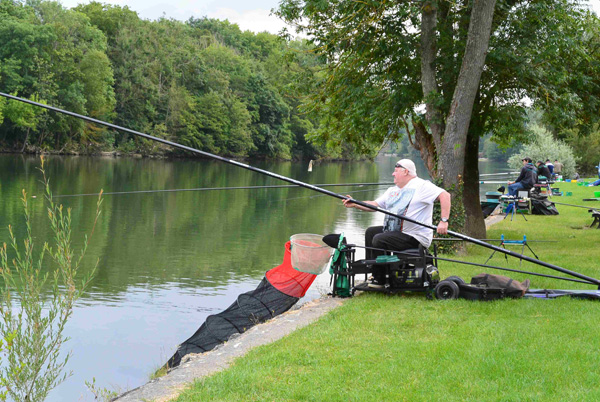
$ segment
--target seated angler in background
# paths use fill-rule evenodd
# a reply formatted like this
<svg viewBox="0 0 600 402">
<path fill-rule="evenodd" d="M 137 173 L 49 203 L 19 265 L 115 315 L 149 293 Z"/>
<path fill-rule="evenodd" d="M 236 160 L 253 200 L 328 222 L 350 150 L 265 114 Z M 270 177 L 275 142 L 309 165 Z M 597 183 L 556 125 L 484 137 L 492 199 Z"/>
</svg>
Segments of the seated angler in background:
<svg viewBox="0 0 600 402">
<path fill-rule="evenodd" d="M 537 181 L 537 170 L 533 164 L 531 158 L 525 157 L 527 158 L 522 159 L 523 165 L 521 169 L 519 177 L 513 182 L 509 182 L 508 191 L 508 196 L 517 196 L 519 190 L 529 191 L 534 185 Z"/>
<path fill-rule="evenodd" d="M 545 164 L 548 169 L 550 173 L 550 177 L 549 175 L 548 178 L 549 180 L 553 178 L 554 176 L 554 166 L 550 160 L 551 159 L 547 159 L 545 163 Z"/>
<path fill-rule="evenodd" d="M 539 183 L 541 179 L 541 177 L 545 177 L 546 182 L 547 181 L 551 179 L 551 173 L 547 166 L 542 161 L 538 161 L 537 164 L 537 182 Z"/>
<path fill-rule="evenodd" d="M 374 201 L 364 201 L 367 203 L 426 224 L 432 225 L 433 205 L 435 201 L 439 201 L 441 206 L 441 220 L 437 225 L 437 234 L 447 234 L 449 217 L 451 205 L 451 197 L 449 193 L 430 182 L 417 177 L 415 163 L 408 159 L 402 159 L 396 164 L 393 174 L 395 186 L 388 188 L 386 192 Z M 365 246 L 375 248 L 399 251 L 417 248 L 421 244 L 426 248 L 430 247 L 433 236 L 433 230 L 426 227 L 390 216 L 385 214 L 384 226 L 376 226 L 368 228 L 365 234 Z M 342 202 L 346 208 L 355 208 L 363 211 L 375 212 L 369 208 L 353 203 L 351 199 L 347 199 Z M 367 249 L 366 254 L 366 259 L 374 259 L 385 252 Z"/>
<path fill-rule="evenodd" d="M 555 160 L 553 164 L 554 168 L 554 173 L 557 178 L 560 175 L 562 175 L 562 172 L 563 164 L 561 163 L 557 160 Z"/>
</svg>

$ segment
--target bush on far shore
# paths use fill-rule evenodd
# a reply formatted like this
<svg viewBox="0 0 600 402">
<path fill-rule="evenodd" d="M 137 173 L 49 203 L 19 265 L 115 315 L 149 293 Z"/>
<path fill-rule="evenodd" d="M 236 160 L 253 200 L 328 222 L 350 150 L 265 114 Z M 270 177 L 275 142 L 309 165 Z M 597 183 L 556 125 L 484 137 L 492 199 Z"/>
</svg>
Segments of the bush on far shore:
<svg viewBox="0 0 600 402">
<path fill-rule="evenodd" d="M 568 144 L 561 140 L 554 139 L 551 133 L 544 127 L 537 125 L 533 125 L 531 129 L 534 135 L 534 139 L 528 144 L 524 146 L 520 152 L 513 155 L 509 158 L 508 163 L 510 167 L 520 171 L 522 164 L 522 159 L 528 157 L 532 159 L 534 164 L 539 160 L 545 161 L 549 159 L 553 162 L 556 160 L 563 164 L 562 176 L 566 178 L 572 178 L 577 170 L 577 164 L 580 160 L 574 154 L 573 149 Z"/>
</svg>

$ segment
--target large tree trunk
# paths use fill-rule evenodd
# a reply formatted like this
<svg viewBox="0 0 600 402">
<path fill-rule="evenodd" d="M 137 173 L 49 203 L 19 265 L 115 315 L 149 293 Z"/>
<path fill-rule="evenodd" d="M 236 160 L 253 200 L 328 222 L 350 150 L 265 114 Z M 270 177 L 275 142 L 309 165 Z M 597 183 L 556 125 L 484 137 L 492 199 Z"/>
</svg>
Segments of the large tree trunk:
<svg viewBox="0 0 600 402">
<path fill-rule="evenodd" d="M 437 104 L 437 100 L 439 93 L 436 75 L 436 67 L 435 63 L 437 51 L 436 35 L 437 17 L 437 3 L 434 1 L 426 1 L 423 6 L 421 20 L 421 73 L 422 87 L 425 100 L 426 110 L 426 117 L 436 149 L 440 149 L 444 128 L 444 124 L 442 114 Z"/>
<path fill-rule="evenodd" d="M 436 148 L 434 144 L 433 136 L 429 133 L 424 125 L 421 121 L 413 121 L 413 123 L 415 134 L 415 140 L 413 141 L 410 136 L 410 133 L 407 128 L 409 141 L 413 147 L 419 151 L 420 155 L 426 166 L 431 177 L 436 178 L 438 177 L 437 162 L 437 155 Z"/>
<path fill-rule="evenodd" d="M 475 98 L 477 93 L 488 47 L 491 32 L 492 20 L 496 0 L 474 0 L 465 52 L 462 60 L 461 69 L 450 107 L 439 157 L 439 168 L 443 176 L 444 186 L 448 187 L 458 182 L 459 176 L 463 174 L 465 163 L 467 136 Z"/>
<path fill-rule="evenodd" d="M 479 180 L 478 157 L 480 135 L 482 128 L 479 116 L 473 116 L 467 138 L 464 172 L 463 205 L 465 209 L 465 222 L 464 233 L 472 237 L 482 239 L 486 238 L 486 228 L 480 203 L 479 188 Z"/>
</svg>

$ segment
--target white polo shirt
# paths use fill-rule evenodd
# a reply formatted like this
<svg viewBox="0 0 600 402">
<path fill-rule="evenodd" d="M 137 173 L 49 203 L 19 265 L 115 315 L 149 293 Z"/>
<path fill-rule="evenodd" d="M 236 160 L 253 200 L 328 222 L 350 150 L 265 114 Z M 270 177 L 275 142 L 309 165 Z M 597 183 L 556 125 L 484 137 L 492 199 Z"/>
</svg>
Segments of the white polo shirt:
<svg viewBox="0 0 600 402">
<path fill-rule="evenodd" d="M 380 207 L 398 215 L 402 215 L 417 221 L 430 225 L 432 224 L 433 203 L 444 190 L 430 182 L 417 177 L 411 179 L 402 189 L 396 186 L 388 188 L 384 194 L 375 200 Z M 430 247 L 433 236 L 433 230 L 423 226 L 419 225 L 387 215 L 384 217 L 384 232 L 391 231 L 400 231 L 413 237 L 426 247 Z"/>
</svg>

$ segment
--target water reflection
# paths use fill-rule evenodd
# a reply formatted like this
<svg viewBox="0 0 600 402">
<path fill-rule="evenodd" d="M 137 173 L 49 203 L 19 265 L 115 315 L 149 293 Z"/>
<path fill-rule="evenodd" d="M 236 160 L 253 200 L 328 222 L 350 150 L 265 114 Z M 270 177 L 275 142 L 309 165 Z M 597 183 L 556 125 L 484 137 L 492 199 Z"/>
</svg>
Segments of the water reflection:
<svg viewBox="0 0 600 402">
<path fill-rule="evenodd" d="M 76 374 L 52 392 L 50 400 L 92 399 L 83 384 L 94 377 L 99 386 L 123 390 L 143 384 L 151 371 L 165 362 L 179 343 L 194 332 L 207 315 L 223 310 L 240 294 L 254 288 L 267 270 L 279 264 L 283 256 L 283 246 L 291 234 L 303 232 L 327 233 L 357 225 L 357 229 L 370 224 L 374 214 L 354 214 L 342 207 L 340 202 L 302 188 L 133 194 L 105 196 L 101 216 L 89 247 L 86 271 L 98 260 L 97 271 L 89 290 L 79 302 L 66 331 L 72 340 L 67 345 L 74 352 L 68 367 Z M 46 166 L 54 195 L 90 194 L 103 189 L 108 192 L 228 186 L 249 186 L 282 184 L 276 180 L 214 161 L 129 159 L 73 157 L 68 158 L 50 157 Z M 24 233 L 19 195 L 22 188 L 38 198 L 29 198 L 34 236 L 38 244 L 51 237 L 42 198 L 43 190 L 38 171 L 39 159 L 3 154 L 0 158 L 0 221 L 4 228 L 9 221 L 16 225 L 15 233 L 21 239 Z M 311 183 L 370 182 L 379 180 L 377 163 L 322 163 L 309 174 L 306 164 L 261 162 L 258 167 Z M 90 232 L 96 200 L 93 196 L 58 198 L 64 205 L 72 208 L 74 244 L 81 246 L 84 233 Z M 318 280 L 307 296 L 308 300 L 326 292 L 327 279 Z M 361 188 L 361 198 L 373 198 L 378 190 Z M 4 229 L 2 241 L 7 241 Z"/>
</svg>

